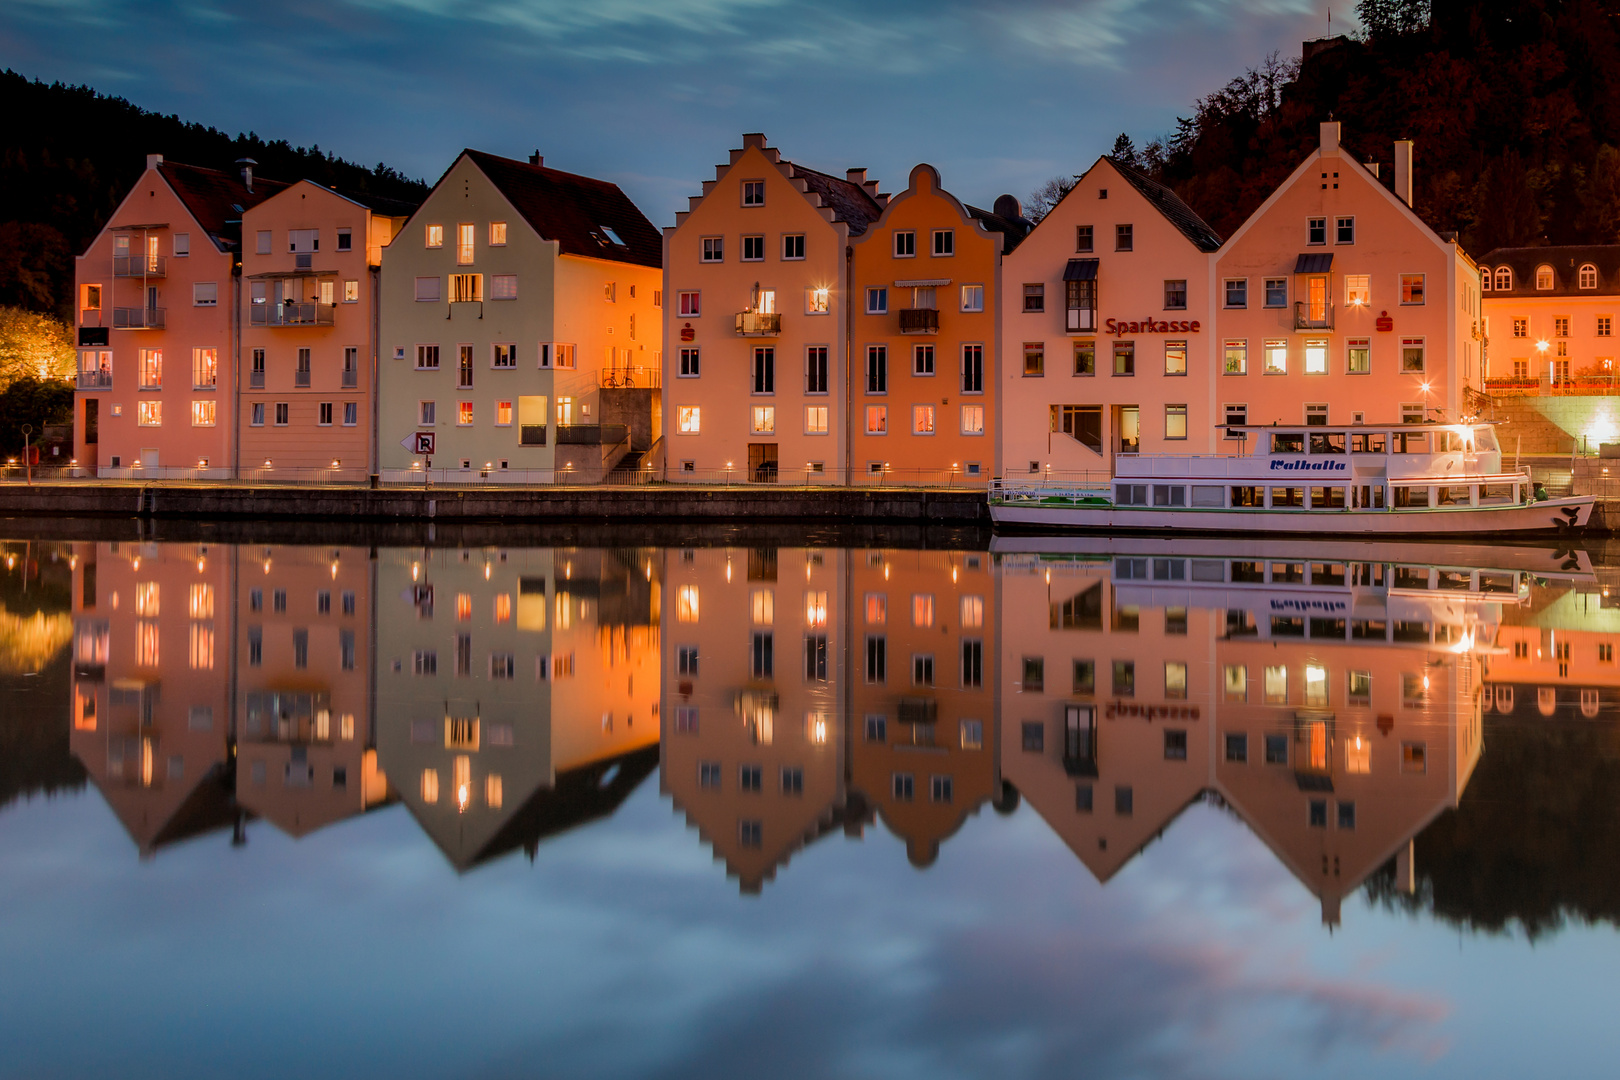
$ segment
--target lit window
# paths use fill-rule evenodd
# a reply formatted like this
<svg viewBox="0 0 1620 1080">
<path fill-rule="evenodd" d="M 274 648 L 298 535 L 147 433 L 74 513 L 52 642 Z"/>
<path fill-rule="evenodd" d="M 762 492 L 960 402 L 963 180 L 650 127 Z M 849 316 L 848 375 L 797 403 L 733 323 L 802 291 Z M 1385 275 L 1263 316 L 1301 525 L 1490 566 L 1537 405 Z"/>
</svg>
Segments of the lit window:
<svg viewBox="0 0 1620 1080">
<path fill-rule="evenodd" d="M 422 774 L 421 783 L 421 796 L 424 803 L 435 804 L 439 797 L 439 776 L 437 770 L 431 769 L 425 769 Z"/>
<path fill-rule="evenodd" d="M 457 265 L 470 265 L 474 260 L 475 226 L 470 223 L 462 223 L 457 226 Z"/>
<path fill-rule="evenodd" d="M 359 299 L 359 281 L 351 279 L 343 281 L 343 302 L 348 303 L 356 303 Z"/>
<path fill-rule="evenodd" d="M 1224 373 L 1228 375 L 1242 375 L 1247 373 L 1247 340 L 1229 340 L 1224 343 Z"/>
<path fill-rule="evenodd" d="M 490 222 L 489 227 L 489 246 L 504 246 L 507 242 L 507 222 Z"/>
<path fill-rule="evenodd" d="M 1188 408 L 1186 404 L 1167 404 L 1165 408 L 1165 439 L 1176 439 L 1183 440 L 1187 438 Z"/>
<path fill-rule="evenodd" d="M 680 434 L 695 434 L 701 431 L 701 410 L 699 406 L 677 406 L 677 429 Z"/>
<path fill-rule="evenodd" d="M 1346 771 L 1350 774 L 1370 774 L 1371 741 L 1364 736 L 1356 735 L 1346 740 Z"/>
<path fill-rule="evenodd" d="M 141 349 L 138 353 L 138 364 L 139 388 L 144 389 L 160 389 L 162 384 L 163 353 L 162 349 Z"/>
<path fill-rule="evenodd" d="M 218 348 L 193 348 L 194 389 L 211 388 L 217 386 L 218 366 Z"/>
<path fill-rule="evenodd" d="M 135 607 L 137 616 L 145 618 L 157 618 L 160 613 L 160 601 L 161 595 L 159 582 L 142 582 L 137 584 L 135 591 Z"/>
<path fill-rule="evenodd" d="M 984 405 L 963 405 L 961 409 L 961 432 L 965 435 L 984 435 Z"/>
<path fill-rule="evenodd" d="M 984 598 L 979 595 L 965 595 L 960 598 L 960 616 L 961 628 L 965 630 L 982 628 L 984 616 Z"/>
<path fill-rule="evenodd" d="M 679 622 L 699 622 L 699 591 L 696 585 L 686 585 L 680 587 L 677 593 L 677 618 Z"/>
<path fill-rule="evenodd" d="M 1539 291 L 1553 290 L 1554 286 L 1554 272 L 1550 266 L 1544 264 L 1537 267 L 1535 274 L 1535 288 Z"/>
<path fill-rule="evenodd" d="M 201 622 L 193 622 L 189 629 L 189 656 L 191 670 L 208 671 L 214 670 L 214 631 L 211 623 Z"/>
<path fill-rule="evenodd" d="M 806 626 L 813 628 L 825 627 L 827 623 L 827 611 L 828 603 L 826 591 L 807 591 L 805 595 L 806 609 Z"/>
<path fill-rule="evenodd" d="M 1370 303 L 1370 275 L 1347 275 L 1345 279 L 1346 283 L 1346 303 L 1351 306 L 1364 306 Z"/>
<path fill-rule="evenodd" d="M 442 248 L 444 240 L 444 231 L 442 225 L 427 225 L 425 237 L 426 247 L 431 248 Z"/>
<path fill-rule="evenodd" d="M 868 593 L 865 597 L 865 620 L 868 625 L 883 625 L 886 621 L 886 594 L 876 593 Z"/>
<path fill-rule="evenodd" d="M 463 401 L 458 403 L 458 426 L 471 426 L 474 421 L 474 403 L 469 401 Z"/>
<path fill-rule="evenodd" d="M 216 403 L 211 400 L 192 401 L 191 412 L 192 426 L 205 427 L 215 426 L 216 420 Z"/>
<path fill-rule="evenodd" d="M 451 303 L 474 303 L 483 301 L 483 274 L 452 274 L 450 278 L 450 294 L 449 299 Z"/>
<path fill-rule="evenodd" d="M 984 310 L 984 285 L 963 285 L 961 291 L 961 310 L 965 312 L 980 312 Z"/>
<path fill-rule="evenodd" d="M 1287 339 L 1270 339 L 1265 341 L 1264 350 L 1264 374 L 1287 374 Z"/>
<path fill-rule="evenodd" d="M 756 406 L 751 409 L 751 432 L 757 434 L 770 434 L 775 432 L 775 406 Z"/>
<path fill-rule="evenodd" d="M 1264 688 L 1265 704 L 1287 705 L 1287 669 L 1285 665 L 1276 665 L 1264 667 Z"/>
<path fill-rule="evenodd" d="M 138 426 L 150 426 L 154 427 L 161 426 L 162 420 L 162 402 L 152 401 L 138 402 Z"/>
<path fill-rule="evenodd" d="M 1401 305 L 1421 305 L 1425 303 L 1425 274 L 1401 274 L 1400 278 L 1401 296 Z"/>
<path fill-rule="evenodd" d="M 811 314 L 827 314 L 830 309 L 830 288 L 823 286 L 811 287 L 806 290 L 806 313 Z"/>
<path fill-rule="evenodd" d="M 912 618 L 914 627 L 932 627 L 934 623 L 934 596 L 930 594 L 915 594 L 912 599 Z"/>
<path fill-rule="evenodd" d="M 509 401 L 497 401 L 495 411 L 495 426 L 510 426 L 513 421 L 513 403 Z"/>
<path fill-rule="evenodd" d="M 913 405 L 913 434 L 920 435 L 931 435 L 935 433 L 935 406 L 931 404 Z"/>
<path fill-rule="evenodd" d="M 1325 667 L 1308 663 L 1305 668 L 1305 704 L 1309 707 L 1324 707 L 1328 705 L 1327 671 Z"/>
<path fill-rule="evenodd" d="M 865 408 L 865 432 L 870 435 L 882 435 L 887 433 L 887 407 L 882 405 L 870 405 Z"/>
<path fill-rule="evenodd" d="M 752 622 L 756 625 L 771 625 L 774 621 L 774 590 L 767 588 L 756 588 L 751 591 L 751 612 Z"/>
<path fill-rule="evenodd" d="M 1419 338 L 1402 339 L 1401 362 L 1401 372 L 1406 373 L 1421 373 L 1425 371 L 1424 339 Z"/>
<path fill-rule="evenodd" d="M 807 406 L 805 430 L 807 434 L 826 435 L 829 429 L 829 408 L 825 406 Z"/>
<path fill-rule="evenodd" d="M 1165 375 L 1182 376 L 1187 374 L 1188 343 L 1184 340 L 1171 340 L 1165 342 Z"/>
<path fill-rule="evenodd" d="M 1324 339 L 1308 339 L 1305 343 L 1305 373 L 1310 374 L 1325 374 L 1327 370 L 1328 341 Z"/>
<path fill-rule="evenodd" d="M 1370 373 L 1370 340 L 1365 338 L 1352 338 L 1347 341 L 1347 372 L 1351 374 L 1365 374 Z"/>
</svg>

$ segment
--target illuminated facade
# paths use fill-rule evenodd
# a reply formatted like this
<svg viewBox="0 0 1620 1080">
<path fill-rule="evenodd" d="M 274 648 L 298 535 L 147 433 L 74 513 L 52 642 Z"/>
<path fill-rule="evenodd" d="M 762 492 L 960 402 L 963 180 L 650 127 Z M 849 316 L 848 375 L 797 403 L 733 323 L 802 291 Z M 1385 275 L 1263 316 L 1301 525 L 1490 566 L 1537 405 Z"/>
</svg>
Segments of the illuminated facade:
<svg viewBox="0 0 1620 1080">
<path fill-rule="evenodd" d="M 1620 293 L 1620 244 L 1496 249 L 1480 258 L 1486 333 L 1486 389 L 1493 393 L 1523 394 L 1581 387 L 1612 391 L 1616 356 L 1615 321 Z"/>
</svg>

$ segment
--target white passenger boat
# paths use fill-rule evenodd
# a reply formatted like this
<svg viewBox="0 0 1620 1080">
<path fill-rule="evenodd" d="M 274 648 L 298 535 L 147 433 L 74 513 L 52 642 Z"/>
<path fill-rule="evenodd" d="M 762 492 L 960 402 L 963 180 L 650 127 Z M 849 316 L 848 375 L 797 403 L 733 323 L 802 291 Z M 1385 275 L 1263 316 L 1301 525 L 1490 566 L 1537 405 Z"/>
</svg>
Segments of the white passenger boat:
<svg viewBox="0 0 1620 1080">
<path fill-rule="evenodd" d="M 1003 479 L 993 482 L 988 501 L 995 524 L 1078 530 L 1187 530 L 1212 532 L 1392 536 L 1434 536 L 1579 530 L 1588 524 L 1594 497 L 1538 498 L 1527 468 L 1506 471 L 1492 425 L 1482 423 L 1376 426 L 1230 426 L 1225 430 L 1254 452 L 1234 455 L 1116 455 L 1113 480 L 1104 487 Z"/>
</svg>

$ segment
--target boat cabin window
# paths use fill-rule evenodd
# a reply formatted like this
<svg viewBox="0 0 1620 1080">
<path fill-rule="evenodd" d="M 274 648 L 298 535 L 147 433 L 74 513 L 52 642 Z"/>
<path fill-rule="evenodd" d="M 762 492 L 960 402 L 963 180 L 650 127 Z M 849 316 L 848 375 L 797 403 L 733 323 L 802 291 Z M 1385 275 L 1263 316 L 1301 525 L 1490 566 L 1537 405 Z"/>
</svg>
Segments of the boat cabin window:
<svg viewBox="0 0 1620 1080">
<path fill-rule="evenodd" d="M 1470 489 L 1468 485 L 1451 485 L 1437 487 L 1437 505 L 1469 505 L 1470 501 L 1469 495 Z"/>
<path fill-rule="evenodd" d="M 1303 584 L 1305 580 L 1305 563 L 1273 562 L 1271 566 L 1271 582 L 1276 583 Z"/>
<path fill-rule="evenodd" d="M 1417 590 L 1427 590 L 1429 586 L 1429 571 L 1427 567 L 1421 566 L 1396 566 L 1392 578 L 1392 588 L 1396 589 Z"/>
<path fill-rule="evenodd" d="M 1195 485 L 1192 489 L 1192 506 L 1197 507 L 1219 508 L 1225 506 L 1225 491 L 1221 486 Z"/>
<path fill-rule="evenodd" d="M 1186 506 L 1186 487 L 1178 485 L 1153 485 L 1153 506 Z"/>
<path fill-rule="evenodd" d="M 1324 433 L 1311 433 L 1309 437 L 1309 448 L 1311 454 L 1345 454 L 1345 432 L 1326 432 Z"/>
<path fill-rule="evenodd" d="M 1385 488 L 1381 485 L 1362 485 L 1359 490 L 1356 505 L 1362 508 L 1383 509 L 1385 504 Z"/>
<path fill-rule="evenodd" d="M 1498 443 L 1493 429 L 1488 427 L 1474 428 L 1472 432 L 1475 450 L 1481 453 L 1492 453 L 1498 450 Z"/>
<path fill-rule="evenodd" d="M 1437 452 L 1462 452 L 1466 450 L 1465 440 L 1461 434 L 1451 431 L 1441 431 L 1435 433 L 1437 437 Z"/>
<path fill-rule="evenodd" d="M 1116 504 L 1123 506 L 1144 506 L 1148 504 L 1148 485 L 1121 484 L 1116 487 Z"/>
<path fill-rule="evenodd" d="M 1273 433 L 1272 438 L 1272 445 L 1271 452 L 1275 454 L 1290 453 L 1305 453 L 1305 437 L 1303 433 L 1292 432 L 1290 433 Z"/>
<path fill-rule="evenodd" d="M 1254 637 L 1258 635 L 1258 628 L 1253 613 L 1245 609 L 1226 609 L 1225 634 L 1228 638 L 1237 637 Z"/>
<path fill-rule="evenodd" d="M 1393 505 L 1398 508 L 1421 508 L 1429 506 L 1429 490 L 1425 487 L 1394 487 L 1393 492 L 1394 497 Z"/>
<path fill-rule="evenodd" d="M 1345 509 L 1345 489 L 1341 487 L 1312 487 L 1310 491 L 1311 505 L 1312 509 Z"/>
<path fill-rule="evenodd" d="M 1382 454 L 1386 452 L 1386 437 L 1384 432 L 1373 432 L 1369 433 L 1353 433 L 1350 437 L 1350 453 L 1369 453 Z"/>
<path fill-rule="evenodd" d="M 1253 561 L 1235 561 L 1231 564 L 1232 582 L 1237 583 L 1265 583 L 1265 564 Z"/>
<path fill-rule="evenodd" d="M 1397 432 L 1392 435 L 1393 443 L 1392 452 L 1400 454 L 1430 454 L 1430 432 L 1425 431 L 1417 432 Z"/>
<path fill-rule="evenodd" d="M 1513 595 L 1517 593 L 1516 575 L 1510 572 L 1496 573 L 1482 571 L 1479 576 L 1479 592 L 1484 593 Z"/>
<path fill-rule="evenodd" d="M 1292 507 L 1304 508 L 1304 489 L 1300 487 L 1272 487 L 1271 492 L 1271 504 L 1273 508 Z"/>
<path fill-rule="evenodd" d="M 1513 502 L 1513 486 L 1509 484 L 1489 484 L 1481 486 L 1480 499 L 1481 504 L 1492 503 L 1500 503 L 1504 504 Z"/>
<path fill-rule="evenodd" d="M 1260 507 L 1264 505 L 1264 488 L 1249 486 L 1233 486 L 1230 490 L 1232 507 Z"/>
<path fill-rule="evenodd" d="M 1311 563 L 1311 584 L 1341 586 L 1345 584 L 1345 564 L 1331 563 Z"/>
</svg>

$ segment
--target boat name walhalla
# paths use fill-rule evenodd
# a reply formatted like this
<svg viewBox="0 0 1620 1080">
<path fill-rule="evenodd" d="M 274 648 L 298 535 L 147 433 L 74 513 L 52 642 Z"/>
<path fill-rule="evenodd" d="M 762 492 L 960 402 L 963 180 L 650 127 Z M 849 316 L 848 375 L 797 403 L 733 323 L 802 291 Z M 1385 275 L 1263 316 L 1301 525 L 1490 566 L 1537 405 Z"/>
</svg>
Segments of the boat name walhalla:
<svg viewBox="0 0 1620 1080">
<path fill-rule="evenodd" d="M 1344 472 L 1347 466 L 1341 461 L 1317 461 L 1301 460 L 1297 461 L 1277 460 L 1272 460 L 1269 467 L 1273 471 Z"/>
<path fill-rule="evenodd" d="M 1163 321 L 1150 318 L 1140 321 L 1117 320 L 1110 318 L 1104 322 L 1105 333 L 1115 336 L 1143 333 L 1168 333 L 1201 332 L 1201 322 L 1196 320 L 1190 321 Z"/>
<path fill-rule="evenodd" d="M 1147 705 L 1119 700 L 1106 703 L 1104 714 L 1105 718 L 1110 720 L 1118 718 L 1143 718 L 1150 722 L 1154 720 L 1189 720 L 1196 721 L 1200 719 L 1200 709 L 1196 706 Z"/>
</svg>

